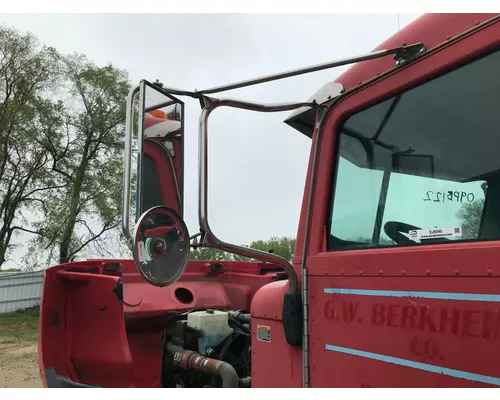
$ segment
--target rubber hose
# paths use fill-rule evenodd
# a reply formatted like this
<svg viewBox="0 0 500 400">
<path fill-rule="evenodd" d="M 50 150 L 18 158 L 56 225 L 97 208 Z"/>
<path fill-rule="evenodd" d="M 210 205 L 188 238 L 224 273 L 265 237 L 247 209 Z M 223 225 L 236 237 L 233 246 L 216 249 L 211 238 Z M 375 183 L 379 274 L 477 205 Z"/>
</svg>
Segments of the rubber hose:
<svg viewBox="0 0 500 400">
<path fill-rule="evenodd" d="M 230 364 L 221 361 L 220 365 L 217 369 L 217 374 L 221 377 L 223 384 L 223 388 L 239 388 L 239 379 L 237 374 L 234 368 Z"/>
<path fill-rule="evenodd" d="M 179 362 L 180 368 L 219 376 L 222 380 L 223 384 L 223 388 L 239 388 L 239 378 L 234 368 L 230 364 L 223 361 L 213 359 L 203 356 L 196 352 L 184 349 L 181 347 L 168 342 L 166 346 L 167 351 L 173 355 L 177 353 L 181 354 Z M 197 362 L 190 362 L 190 360 L 194 360 Z"/>
</svg>

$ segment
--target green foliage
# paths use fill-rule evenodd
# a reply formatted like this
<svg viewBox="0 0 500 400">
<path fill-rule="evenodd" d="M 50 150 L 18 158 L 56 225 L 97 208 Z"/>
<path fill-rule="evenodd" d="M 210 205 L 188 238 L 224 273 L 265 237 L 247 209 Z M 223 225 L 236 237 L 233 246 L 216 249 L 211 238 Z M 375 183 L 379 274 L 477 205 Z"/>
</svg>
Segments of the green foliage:
<svg viewBox="0 0 500 400">
<path fill-rule="evenodd" d="M 28 212 L 33 213 L 33 209 L 43 206 L 43 195 L 55 186 L 50 174 L 50 154 L 44 149 L 39 147 L 36 142 L 39 135 L 47 134 L 54 137 L 60 123 L 54 104 L 46 98 L 46 94 L 55 88 L 61 72 L 58 53 L 53 49 L 39 46 L 35 37 L 30 34 L 21 34 L 12 29 L 0 27 L 0 183 L 0 267 L 5 260 L 7 252 L 12 249 L 11 241 L 16 231 L 37 232 L 32 229 L 30 218 L 26 218 L 24 213 Z"/>
<path fill-rule="evenodd" d="M 396 244 L 393 240 L 388 238 L 380 237 L 379 239 L 379 243 L 377 243 L 381 246 L 385 246 L 396 245 Z M 353 239 L 354 242 L 367 243 L 372 244 L 372 238 L 362 237 L 357 237 L 354 241 Z"/>
<path fill-rule="evenodd" d="M 65 122 L 65 139 L 57 142 L 46 136 L 37 143 L 51 153 L 53 160 L 52 170 L 63 188 L 50 194 L 51 207 L 45 210 L 43 220 L 39 225 L 39 230 L 42 234 L 36 239 L 36 244 L 48 250 L 51 258 L 56 258 L 59 263 L 68 262 L 88 246 L 92 244 L 106 254 L 106 248 L 102 245 L 108 233 L 119 225 L 119 216 L 122 189 L 121 184 L 126 95 L 129 90 L 129 84 L 120 71 L 112 66 L 98 67 L 81 55 L 62 57 L 66 79 L 67 97 L 64 102 L 65 106 L 60 110 Z"/>
<path fill-rule="evenodd" d="M 457 218 L 461 220 L 462 234 L 464 239 L 474 239 L 478 237 L 479 230 L 484 206 L 484 199 L 479 199 L 481 200 L 476 200 L 470 203 L 464 203 L 461 208 L 457 213 Z"/>
<path fill-rule="evenodd" d="M 0 272 L 1 273 L 15 273 L 22 272 L 21 269 L 17 268 L 9 268 L 5 269 L 1 269 Z"/>
<path fill-rule="evenodd" d="M 112 235 L 119 236 L 122 187 L 123 140 L 126 110 L 126 98 L 131 86 L 120 70 L 111 65 L 97 66 L 83 55 L 61 55 L 55 49 L 39 46 L 35 36 L 21 33 L 0 26 L 0 267 L 13 247 L 12 240 L 16 232 L 31 233 L 31 239 L 23 243 L 29 246 L 28 256 L 24 260 L 25 269 L 35 269 L 57 263 L 65 263 L 89 251 L 111 257 L 117 257 L 117 249 L 110 250 L 107 242 Z M 295 239 L 274 237 L 266 241 L 261 240 L 250 243 L 249 247 L 278 254 L 288 260 L 292 259 L 295 247 Z M 191 259 L 224 260 L 250 260 L 247 258 L 213 249 L 200 248 L 191 252 Z M 132 192 L 135 185 L 132 179 Z"/>
<path fill-rule="evenodd" d="M 0 336 L 2 340 L 5 344 L 7 337 L 14 341 L 17 340 L 36 341 L 38 338 L 39 308 L 38 306 L 10 313 L 0 314 Z"/>
<path fill-rule="evenodd" d="M 197 248 L 191 250 L 190 255 L 190 260 L 202 260 L 225 261 L 230 261 L 233 259 L 231 254 L 224 252 L 221 250 L 213 248 Z"/>
<path fill-rule="evenodd" d="M 295 238 L 283 237 L 273 237 L 266 241 L 260 240 L 251 242 L 248 247 L 262 251 L 275 253 L 288 260 L 292 261 L 295 249 Z M 190 260 L 204 260 L 227 261 L 256 261 L 250 258 L 224 252 L 218 249 L 208 248 L 191 249 Z"/>
<path fill-rule="evenodd" d="M 288 237 L 273 237 L 266 241 L 260 240 L 252 242 L 249 247 L 259 250 L 270 252 L 274 253 L 279 255 L 287 260 L 292 261 L 295 250 L 296 240 L 297 239 Z"/>
</svg>

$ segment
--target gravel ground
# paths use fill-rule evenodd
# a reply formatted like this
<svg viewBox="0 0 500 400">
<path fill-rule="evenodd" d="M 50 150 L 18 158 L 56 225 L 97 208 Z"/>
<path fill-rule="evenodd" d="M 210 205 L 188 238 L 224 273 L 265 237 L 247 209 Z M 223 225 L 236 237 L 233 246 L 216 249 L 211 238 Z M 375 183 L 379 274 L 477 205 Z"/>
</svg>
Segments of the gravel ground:
<svg viewBox="0 0 500 400">
<path fill-rule="evenodd" d="M 39 309 L 35 306 L 34 308 L 23 310 L 8 314 L 0 314 L 0 388 L 38 388 L 42 387 L 39 371 L 38 362 L 38 329 Z"/>
<path fill-rule="evenodd" d="M 0 388 L 42 388 L 38 365 L 37 342 L 20 340 L 8 336 L 0 337 Z"/>
</svg>

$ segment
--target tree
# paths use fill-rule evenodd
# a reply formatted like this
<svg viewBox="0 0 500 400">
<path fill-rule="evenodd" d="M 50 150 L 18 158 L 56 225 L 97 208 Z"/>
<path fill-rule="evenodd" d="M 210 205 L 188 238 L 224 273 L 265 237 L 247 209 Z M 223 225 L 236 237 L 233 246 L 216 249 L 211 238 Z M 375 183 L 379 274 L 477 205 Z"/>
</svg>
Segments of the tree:
<svg viewBox="0 0 500 400">
<path fill-rule="evenodd" d="M 42 199 L 44 192 L 58 187 L 50 175 L 50 153 L 36 145 L 36 137 L 42 133 L 55 136 L 61 123 L 57 111 L 59 105 L 46 98 L 47 92 L 54 88 L 60 76 L 60 66 L 57 52 L 53 48 L 39 46 L 35 37 L 30 34 L 22 35 L 12 29 L 0 27 L 0 214 L 0 266 L 5 262 L 7 253 L 13 247 L 11 243 L 14 234 L 20 231 L 38 233 L 32 229 L 30 219 L 23 216 L 23 211 L 33 215 L 44 205 Z"/>
<path fill-rule="evenodd" d="M 397 243 L 392 240 L 393 239 L 381 237 L 380 236 L 378 244 L 379 246 L 383 246 L 396 245 Z M 353 241 L 355 242 L 373 244 L 373 240 L 372 238 L 359 236 L 354 240 Z"/>
<path fill-rule="evenodd" d="M 464 239 L 473 239 L 477 238 L 482 217 L 482 214 L 484 206 L 484 199 L 480 199 L 469 203 L 464 203 L 461 208 L 457 213 L 457 218 L 461 220 L 462 234 Z"/>
<path fill-rule="evenodd" d="M 224 261 L 230 261 L 233 259 L 231 254 L 224 252 L 221 250 L 213 248 L 199 247 L 201 248 L 193 248 L 190 253 L 190 260 L 203 260 Z"/>
<path fill-rule="evenodd" d="M 57 256 L 59 263 L 67 263 L 83 250 L 92 244 L 104 253 L 114 256 L 103 244 L 109 233 L 119 226 L 120 218 L 122 187 L 122 163 L 126 97 L 130 87 L 122 72 L 111 65 L 100 67 L 94 65 L 82 55 L 63 58 L 69 95 L 65 102 L 68 106 L 63 110 L 66 129 L 66 138 L 58 142 L 46 135 L 40 137 L 39 144 L 51 154 L 53 160 L 52 169 L 64 186 L 64 190 L 51 193 L 50 200 L 51 205 L 38 229 L 43 233 L 38 241 L 50 254 L 49 258 Z"/>
<path fill-rule="evenodd" d="M 292 261 L 295 249 L 295 238 L 283 237 L 273 237 L 270 239 L 265 241 L 263 240 L 253 241 L 248 247 L 262 251 L 275 253 L 288 260 Z M 254 259 L 234 254 L 226 253 L 218 249 L 208 248 L 198 248 L 191 251 L 190 259 L 195 260 L 238 261 L 255 261 Z"/>
<path fill-rule="evenodd" d="M 259 240 L 251 242 L 248 247 L 258 250 L 274 253 L 282 257 L 291 262 L 292 261 L 295 250 L 296 239 L 289 237 L 273 237 L 268 240 Z M 252 259 L 238 255 L 234 255 L 233 258 L 237 261 L 249 261 Z"/>
</svg>

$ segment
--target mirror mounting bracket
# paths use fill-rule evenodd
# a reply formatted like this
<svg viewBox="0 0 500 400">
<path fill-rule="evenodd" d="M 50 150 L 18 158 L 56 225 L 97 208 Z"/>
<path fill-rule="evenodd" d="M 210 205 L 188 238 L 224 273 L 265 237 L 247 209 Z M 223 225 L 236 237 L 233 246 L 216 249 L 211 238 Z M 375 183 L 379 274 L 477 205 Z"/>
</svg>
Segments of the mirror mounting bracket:
<svg viewBox="0 0 500 400">
<path fill-rule="evenodd" d="M 208 220 L 208 159 L 208 118 L 212 111 L 220 107 L 227 107 L 262 112 L 273 112 L 290 111 L 304 106 L 314 108 L 318 107 L 316 103 L 294 103 L 266 105 L 266 104 L 253 103 L 230 99 L 211 99 L 211 103 L 201 111 L 199 123 L 199 141 L 198 145 L 199 155 L 199 217 L 200 229 L 203 234 L 203 245 L 209 247 L 215 247 L 227 252 L 249 257 L 259 260 L 277 264 L 281 266 L 287 273 L 289 277 L 289 285 L 288 292 L 294 294 L 298 292 L 298 278 L 295 270 L 289 261 L 276 254 L 261 251 L 245 247 L 227 243 L 217 238 L 211 229 Z"/>
<path fill-rule="evenodd" d="M 309 107 L 318 111 L 321 107 L 314 101 L 310 102 L 279 104 L 268 105 L 241 101 L 230 99 L 210 99 L 210 104 L 206 104 L 201 113 L 199 123 L 199 192 L 199 221 L 201 233 L 201 242 L 203 246 L 216 248 L 231 253 L 278 265 L 283 268 L 288 277 L 288 289 L 284 296 L 282 316 L 285 336 L 289 344 L 295 346 L 301 346 L 303 333 L 303 307 L 298 276 L 290 261 L 276 254 L 224 242 L 213 233 L 208 222 L 208 120 L 210 113 L 219 107 L 227 107 L 268 113 L 294 110 L 303 107 Z"/>
<path fill-rule="evenodd" d="M 400 65 L 401 64 L 410 62 L 414 60 L 424 53 L 426 49 L 425 45 L 422 43 L 418 43 L 409 47 L 405 44 L 395 53 L 394 58 L 396 65 Z"/>
</svg>

